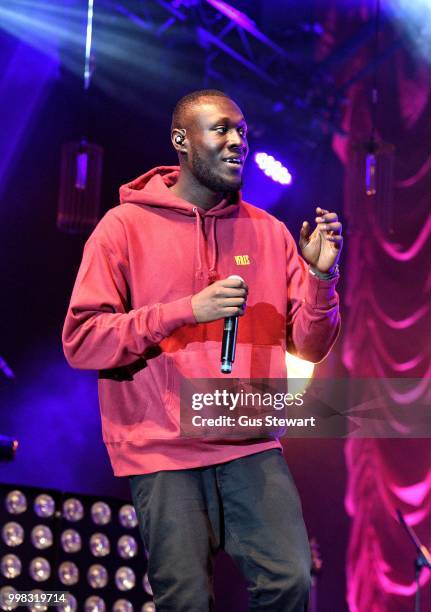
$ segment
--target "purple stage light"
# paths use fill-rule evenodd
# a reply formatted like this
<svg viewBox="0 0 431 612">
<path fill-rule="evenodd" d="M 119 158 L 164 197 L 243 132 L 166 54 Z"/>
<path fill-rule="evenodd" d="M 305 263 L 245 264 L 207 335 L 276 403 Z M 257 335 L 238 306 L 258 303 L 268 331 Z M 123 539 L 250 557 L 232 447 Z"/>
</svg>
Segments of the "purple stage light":
<svg viewBox="0 0 431 612">
<path fill-rule="evenodd" d="M 292 176 L 288 170 L 284 167 L 280 161 L 276 160 L 273 156 L 263 152 L 257 152 L 254 157 L 256 163 L 263 172 L 274 181 L 284 185 L 290 185 L 292 182 Z"/>
</svg>

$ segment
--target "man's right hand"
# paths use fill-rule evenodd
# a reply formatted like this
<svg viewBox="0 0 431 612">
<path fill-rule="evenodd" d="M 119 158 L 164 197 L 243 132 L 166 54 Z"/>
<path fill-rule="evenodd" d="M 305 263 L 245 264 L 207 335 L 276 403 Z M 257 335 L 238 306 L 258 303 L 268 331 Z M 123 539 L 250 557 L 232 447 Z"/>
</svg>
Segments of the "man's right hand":
<svg viewBox="0 0 431 612">
<path fill-rule="evenodd" d="M 248 288 L 245 282 L 238 278 L 227 278 L 215 282 L 193 296 L 191 301 L 193 312 L 198 323 L 205 323 L 232 316 L 242 316 L 244 313 L 244 306 L 247 298 Z"/>
</svg>

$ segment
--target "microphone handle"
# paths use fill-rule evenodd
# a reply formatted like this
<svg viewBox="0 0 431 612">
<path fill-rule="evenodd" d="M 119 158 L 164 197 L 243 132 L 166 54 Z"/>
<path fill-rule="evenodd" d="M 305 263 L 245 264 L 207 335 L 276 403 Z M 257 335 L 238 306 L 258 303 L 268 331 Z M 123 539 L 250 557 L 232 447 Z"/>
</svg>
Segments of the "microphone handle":
<svg viewBox="0 0 431 612">
<path fill-rule="evenodd" d="M 236 341 L 237 337 L 238 325 L 239 316 L 232 316 L 224 318 L 224 324 L 222 344 L 221 363 L 221 373 L 231 373 L 233 364 L 235 357 Z"/>
</svg>

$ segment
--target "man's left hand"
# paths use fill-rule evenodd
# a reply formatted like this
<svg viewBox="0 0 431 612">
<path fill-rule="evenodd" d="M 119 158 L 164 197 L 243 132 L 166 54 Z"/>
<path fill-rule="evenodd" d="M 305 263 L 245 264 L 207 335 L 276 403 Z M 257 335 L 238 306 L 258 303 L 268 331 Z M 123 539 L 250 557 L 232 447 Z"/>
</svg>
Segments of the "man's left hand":
<svg viewBox="0 0 431 612">
<path fill-rule="evenodd" d="M 316 216 L 315 221 L 317 225 L 312 234 L 309 222 L 304 220 L 300 233 L 299 245 L 304 259 L 322 273 L 332 273 L 339 259 L 343 243 L 342 230 L 342 224 L 338 221 L 338 217 L 336 213 L 325 210 L 318 207 L 316 210 Z"/>
</svg>

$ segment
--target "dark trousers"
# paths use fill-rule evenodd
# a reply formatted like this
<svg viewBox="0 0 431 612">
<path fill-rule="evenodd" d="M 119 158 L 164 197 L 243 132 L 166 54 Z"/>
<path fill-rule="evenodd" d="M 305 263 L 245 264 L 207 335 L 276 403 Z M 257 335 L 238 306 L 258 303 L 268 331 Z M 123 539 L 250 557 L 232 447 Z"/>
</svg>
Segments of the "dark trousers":
<svg viewBox="0 0 431 612">
<path fill-rule="evenodd" d="M 153 590 L 157 612 L 204 612 L 215 609 L 212 582 L 214 559 L 218 549 L 222 548 L 233 558 L 245 577 L 248 585 L 250 611 L 304 612 L 307 608 L 310 579 L 310 552 L 298 494 L 291 475 L 280 451 L 273 449 L 214 466 L 184 470 L 166 471 L 130 477 L 133 501 L 136 509 L 145 546 L 149 553 L 149 580 Z"/>
</svg>

